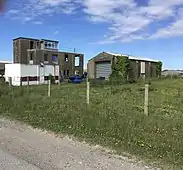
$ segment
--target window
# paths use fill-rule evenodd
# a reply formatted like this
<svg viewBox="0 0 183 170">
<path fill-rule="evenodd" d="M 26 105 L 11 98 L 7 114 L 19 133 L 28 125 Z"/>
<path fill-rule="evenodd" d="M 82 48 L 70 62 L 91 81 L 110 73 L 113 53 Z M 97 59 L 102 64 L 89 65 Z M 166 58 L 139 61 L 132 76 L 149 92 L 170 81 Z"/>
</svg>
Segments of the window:
<svg viewBox="0 0 183 170">
<path fill-rule="evenodd" d="M 30 59 L 32 62 L 33 58 L 33 54 L 34 53 L 30 52 Z"/>
<path fill-rule="evenodd" d="M 69 76 L 69 70 L 67 70 L 67 76 Z"/>
<path fill-rule="evenodd" d="M 75 66 L 79 66 L 80 64 L 79 65 L 80 57 L 79 56 L 75 56 Z"/>
<path fill-rule="evenodd" d="M 66 74 L 66 70 L 64 70 L 63 73 L 64 77 Z"/>
<path fill-rule="evenodd" d="M 44 54 L 44 61 L 48 61 L 48 54 Z"/>
<path fill-rule="evenodd" d="M 57 63 L 58 61 L 58 55 L 53 54 L 52 57 L 52 61 Z"/>
<path fill-rule="evenodd" d="M 30 41 L 30 49 L 33 49 L 34 47 L 34 41 Z"/>
<path fill-rule="evenodd" d="M 36 48 L 39 49 L 39 42 L 36 42 Z"/>
<path fill-rule="evenodd" d="M 66 55 L 65 53 L 65 60 L 64 61 L 68 62 L 68 58 L 69 58 L 67 53 Z"/>
<path fill-rule="evenodd" d="M 51 45 L 53 44 L 49 43 L 48 44 L 48 48 L 51 48 Z"/>
<path fill-rule="evenodd" d="M 44 43 L 45 48 L 49 47 L 48 46 L 47 42 Z"/>
</svg>

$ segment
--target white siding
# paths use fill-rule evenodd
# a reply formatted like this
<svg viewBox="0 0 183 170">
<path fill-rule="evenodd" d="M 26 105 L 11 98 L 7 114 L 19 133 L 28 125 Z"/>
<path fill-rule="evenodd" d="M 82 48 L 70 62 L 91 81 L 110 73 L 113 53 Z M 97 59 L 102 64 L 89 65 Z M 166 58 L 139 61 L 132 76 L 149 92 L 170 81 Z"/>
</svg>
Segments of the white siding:
<svg viewBox="0 0 183 170">
<path fill-rule="evenodd" d="M 20 84 L 21 70 L 20 64 L 5 64 L 5 80 L 6 82 L 10 81 L 8 79 L 10 76 L 12 79 L 12 85 L 19 86 Z"/>
<path fill-rule="evenodd" d="M 8 79 L 10 76 L 12 79 L 12 85 L 16 86 L 20 86 L 20 83 L 21 77 L 40 77 L 40 81 L 29 81 L 30 86 L 31 85 L 38 84 L 47 84 L 48 82 L 49 81 L 44 81 L 44 76 L 49 76 L 50 74 L 53 76 L 59 76 L 59 66 L 57 65 L 55 66 L 55 70 L 53 65 L 46 65 L 43 67 L 38 66 L 40 65 L 33 65 L 15 64 L 6 64 L 5 67 L 5 78 L 6 82 L 10 81 Z M 27 85 L 27 82 L 22 82 L 22 85 Z M 56 83 L 60 82 L 58 81 L 60 80 L 56 80 Z"/>
<path fill-rule="evenodd" d="M 109 79 L 109 77 L 111 73 L 111 63 L 109 62 L 104 62 L 100 63 L 96 63 L 96 78 L 105 77 L 105 79 Z"/>
</svg>

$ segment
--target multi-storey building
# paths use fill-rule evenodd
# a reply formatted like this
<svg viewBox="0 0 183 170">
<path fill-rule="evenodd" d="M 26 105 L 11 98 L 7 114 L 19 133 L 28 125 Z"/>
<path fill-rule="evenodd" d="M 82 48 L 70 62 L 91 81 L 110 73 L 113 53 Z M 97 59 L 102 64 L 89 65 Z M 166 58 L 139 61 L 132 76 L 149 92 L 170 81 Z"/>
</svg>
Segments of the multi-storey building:
<svg viewBox="0 0 183 170">
<path fill-rule="evenodd" d="M 79 74 L 83 74 L 83 64 L 84 56 L 83 54 L 79 54 L 67 52 L 63 52 L 59 51 L 59 42 L 57 41 L 42 39 L 36 39 L 21 37 L 20 37 L 13 40 L 13 48 L 14 53 L 13 62 L 15 63 L 39 65 L 37 64 L 46 65 L 59 65 L 60 72 L 62 76 L 66 78 L 69 76 L 74 75 L 75 73 Z"/>
</svg>

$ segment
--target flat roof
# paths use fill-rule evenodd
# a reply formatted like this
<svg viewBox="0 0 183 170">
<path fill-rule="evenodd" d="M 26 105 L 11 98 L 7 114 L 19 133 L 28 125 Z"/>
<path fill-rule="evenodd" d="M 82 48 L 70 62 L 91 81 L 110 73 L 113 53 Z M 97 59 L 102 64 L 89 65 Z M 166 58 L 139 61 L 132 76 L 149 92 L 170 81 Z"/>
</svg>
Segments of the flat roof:
<svg viewBox="0 0 183 170">
<path fill-rule="evenodd" d="M 59 41 L 46 39 L 38 39 L 26 37 L 19 37 L 12 40 L 14 41 L 20 39 L 32 40 L 39 41 L 48 41 L 55 42 L 59 43 Z"/>
<path fill-rule="evenodd" d="M 107 53 L 114 56 L 118 56 L 129 57 L 129 59 L 134 60 L 145 61 L 156 62 L 160 62 L 158 60 L 150 59 L 150 58 L 136 57 L 129 55 L 125 54 L 121 54 L 117 53 L 105 52 Z"/>
<path fill-rule="evenodd" d="M 0 63 L 6 64 L 10 64 L 14 62 L 10 61 L 0 61 Z"/>
<path fill-rule="evenodd" d="M 59 53 L 65 53 L 70 54 L 81 55 L 85 55 L 82 53 L 71 52 L 63 51 L 59 51 Z"/>
</svg>

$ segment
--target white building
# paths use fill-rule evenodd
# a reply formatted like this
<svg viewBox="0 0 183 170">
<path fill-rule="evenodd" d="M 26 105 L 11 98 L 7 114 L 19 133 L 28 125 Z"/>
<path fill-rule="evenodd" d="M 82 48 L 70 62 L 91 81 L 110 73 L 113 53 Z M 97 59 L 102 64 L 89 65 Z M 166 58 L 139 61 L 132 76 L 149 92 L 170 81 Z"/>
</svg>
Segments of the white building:
<svg viewBox="0 0 183 170">
<path fill-rule="evenodd" d="M 59 81 L 59 65 L 29 65 L 23 64 L 16 63 L 12 64 L 5 64 L 5 81 L 7 82 L 11 81 L 10 80 L 11 77 L 12 84 L 13 86 L 28 85 L 28 84 L 31 85 L 46 84 L 48 83 L 48 79 L 50 74 L 54 77 L 55 77 L 55 83 L 58 83 Z"/>
</svg>

